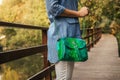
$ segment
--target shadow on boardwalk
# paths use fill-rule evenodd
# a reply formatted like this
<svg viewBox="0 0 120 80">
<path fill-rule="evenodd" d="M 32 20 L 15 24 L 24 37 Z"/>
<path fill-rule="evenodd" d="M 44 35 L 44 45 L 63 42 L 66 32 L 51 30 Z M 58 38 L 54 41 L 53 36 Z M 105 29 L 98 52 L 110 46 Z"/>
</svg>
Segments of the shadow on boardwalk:
<svg viewBox="0 0 120 80">
<path fill-rule="evenodd" d="M 120 80 L 120 58 L 118 56 L 118 50 L 117 41 L 115 37 L 109 34 L 104 34 L 98 43 L 94 46 L 89 53 L 89 60 L 86 62 L 81 63 L 77 63 L 75 64 L 75 68 L 73 74 L 73 79 L 71 80 Z"/>
</svg>

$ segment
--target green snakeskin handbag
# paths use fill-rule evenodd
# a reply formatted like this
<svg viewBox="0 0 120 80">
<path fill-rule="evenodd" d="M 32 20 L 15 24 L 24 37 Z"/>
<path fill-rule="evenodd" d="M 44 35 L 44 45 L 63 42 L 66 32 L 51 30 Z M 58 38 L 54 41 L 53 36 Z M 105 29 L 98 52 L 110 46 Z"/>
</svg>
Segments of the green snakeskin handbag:
<svg viewBox="0 0 120 80">
<path fill-rule="evenodd" d="M 60 61 L 70 61 L 79 62 L 83 62 L 87 60 L 88 59 L 88 55 L 86 46 L 86 42 L 84 40 L 76 38 L 62 38 L 57 41 L 57 45 L 58 57 Z"/>
</svg>

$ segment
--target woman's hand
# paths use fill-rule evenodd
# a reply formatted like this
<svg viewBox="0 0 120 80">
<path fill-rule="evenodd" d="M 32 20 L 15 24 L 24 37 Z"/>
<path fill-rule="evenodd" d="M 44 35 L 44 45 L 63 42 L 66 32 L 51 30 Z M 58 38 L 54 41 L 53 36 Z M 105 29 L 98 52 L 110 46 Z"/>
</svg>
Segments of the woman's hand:
<svg viewBox="0 0 120 80">
<path fill-rule="evenodd" d="M 87 7 L 83 7 L 77 12 L 79 13 L 79 17 L 83 17 L 87 15 L 88 15 L 89 11 Z"/>
</svg>

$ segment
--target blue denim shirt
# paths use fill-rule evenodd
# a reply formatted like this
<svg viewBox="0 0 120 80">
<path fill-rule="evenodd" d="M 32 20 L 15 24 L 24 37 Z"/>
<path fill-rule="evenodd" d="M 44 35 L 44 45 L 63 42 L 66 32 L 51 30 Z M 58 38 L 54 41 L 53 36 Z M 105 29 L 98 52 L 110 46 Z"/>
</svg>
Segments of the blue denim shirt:
<svg viewBox="0 0 120 80">
<path fill-rule="evenodd" d="M 47 32 L 48 40 L 47 44 L 48 46 L 48 60 L 52 63 L 58 62 L 59 61 L 56 48 L 56 43 L 59 38 L 69 37 L 73 37 L 80 38 L 81 36 L 80 31 L 80 27 L 79 23 L 78 18 L 62 17 L 59 16 L 60 14 L 64 12 L 65 8 L 72 10 L 76 10 L 77 12 L 78 8 L 78 0 L 46 0 L 46 5 L 48 16 L 49 19 L 51 23 L 49 27 L 48 34 Z"/>
</svg>

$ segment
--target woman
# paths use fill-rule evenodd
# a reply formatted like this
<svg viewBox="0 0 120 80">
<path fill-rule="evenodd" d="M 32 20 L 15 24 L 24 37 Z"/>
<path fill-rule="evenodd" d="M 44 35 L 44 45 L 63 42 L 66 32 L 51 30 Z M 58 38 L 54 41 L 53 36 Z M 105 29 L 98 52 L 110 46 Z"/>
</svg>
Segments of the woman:
<svg viewBox="0 0 120 80">
<path fill-rule="evenodd" d="M 60 61 L 59 62 L 58 57 L 56 49 L 56 43 L 59 38 L 70 37 L 80 38 L 81 36 L 80 27 L 78 19 L 78 17 L 83 17 L 87 15 L 88 14 L 88 10 L 87 7 L 82 7 L 78 12 L 78 0 L 46 0 L 46 5 L 48 16 L 49 19 L 51 23 L 48 31 L 48 60 L 52 63 L 56 63 L 55 67 L 56 71 L 56 80 L 71 80 L 74 66 L 74 62 Z"/>
</svg>

